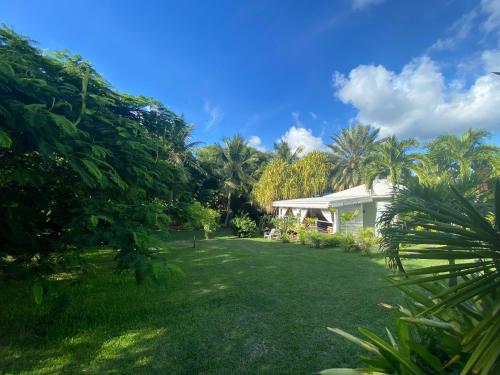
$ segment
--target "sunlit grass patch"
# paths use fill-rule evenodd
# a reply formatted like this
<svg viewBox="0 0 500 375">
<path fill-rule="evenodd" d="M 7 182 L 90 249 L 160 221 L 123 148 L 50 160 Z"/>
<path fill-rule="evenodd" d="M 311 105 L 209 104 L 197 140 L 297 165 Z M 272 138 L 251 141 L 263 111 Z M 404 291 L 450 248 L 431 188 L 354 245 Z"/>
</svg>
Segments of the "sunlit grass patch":
<svg viewBox="0 0 500 375">
<path fill-rule="evenodd" d="M 379 303 L 401 303 L 399 291 L 386 287 L 384 276 L 389 274 L 383 257 L 368 257 L 332 249 L 313 250 L 305 246 L 258 239 L 235 239 L 228 233 L 213 240 L 198 240 L 195 249 L 189 241 L 190 234 L 177 234 L 172 242 L 164 242 L 169 261 L 180 266 L 186 274 L 165 279 L 162 284 L 146 283 L 137 286 L 132 275 L 114 273 L 113 252 L 92 250 L 85 254 L 86 259 L 96 263 L 96 269 L 76 283 L 63 277 L 52 280 L 54 296 L 41 307 L 33 306 L 29 285 L 21 282 L 2 283 L 0 298 L 0 329 L 2 333 L 0 349 L 0 369 L 9 373 L 107 373 L 130 374 L 200 373 L 209 374 L 232 373 L 313 373 L 323 368 L 357 366 L 358 349 L 329 334 L 325 326 L 337 326 L 354 333 L 359 324 L 383 332 L 383 326 L 392 324 L 391 312 L 379 307 Z M 67 305 L 60 311 L 54 310 L 54 302 L 62 296 L 67 299 Z"/>
</svg>

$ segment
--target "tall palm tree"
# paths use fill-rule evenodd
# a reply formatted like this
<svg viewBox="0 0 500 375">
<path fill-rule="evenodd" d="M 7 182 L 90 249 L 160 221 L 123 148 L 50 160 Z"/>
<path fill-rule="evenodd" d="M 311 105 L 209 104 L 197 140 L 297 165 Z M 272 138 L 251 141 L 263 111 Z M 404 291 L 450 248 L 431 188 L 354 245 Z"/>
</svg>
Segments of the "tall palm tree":
<svg viewBox="0 0 500 375">
<path fill-rule="evenodd" d="M 248 170 L 255 159 L 252 150 L 248 145 L 248 143 L 241 135 L 237 134 L 232 137 L 224 137 L 222 145 L 218 145 L 218 156 L 220 163 L 220 174 L 223 180 L 223 186 L 227 193 L 226 215 L 224 225 L 228 226 L 231 209 L 231 198 L 234 193 L 245 191 L 252 181 L 252 177 Z"/>
<path fill-rule="evenodd" d="M 379 129 L 373 128 L 371 126 L 358 125 L 342 130 L 337 134 L 332 137 L 332 143 L 328 146 L 331 150 L 333 154 L 333 162 L 335 166 L 333 171 L 332 182 L 332 186 L 334 190 L 342 190 L 356 186 L 362 183 L 363 179 L 363 167 L 368 154 L 376 144 L 380 142 L 377 138 L 379 133 Z"/>
<path fill-rule="evenodd" d="M 378 177 L 386 177 L 395 186 L 399 185 L 404 179 L 409 177 L 414 161 L 420 158 L 418 154 L 409 152 L 410 148 L 418 146 L 416 139 L 406 139 L 399 141 L 395 136 L 391 136 L 380 143 L 375 145 L 366 160 L 364 171 L 365 178 L 365 182 L 371 189 L 374 179 Z"/>
<path fill-rule="evenodd" d="M 275 157 L 284 161 L 289 164 L 290 164 L 298 159 L 303 150 L 302 146 L 297 147 L 293 152 L 292 150 L 287 142 L 283 140 L 279 140 L 281 141 L 274 143 L 274 153 Z"/>
<path fill-rule="evenodd" d="M 427 145 L 429 159 L 437 165 L 440 170 L 449 170 L 454 178 L 459 177 L 463 178 L 469 176 L 474 173 L 490 173 L 484 169 L 488 169 L 494 157 L 498 157 L 499 148 L 494 146 L 483 143 L 490 134 L 483 130 L 469 129 L 462 136 L 452 135 L 441 136 Z"/>
</svg>

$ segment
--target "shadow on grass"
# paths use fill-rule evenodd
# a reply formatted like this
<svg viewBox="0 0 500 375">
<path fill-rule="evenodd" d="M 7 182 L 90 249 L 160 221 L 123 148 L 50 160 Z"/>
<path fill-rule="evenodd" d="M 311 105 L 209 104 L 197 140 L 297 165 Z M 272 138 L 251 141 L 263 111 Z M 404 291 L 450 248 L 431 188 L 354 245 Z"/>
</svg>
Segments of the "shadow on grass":
<svg viewBox="0 0 500 375">
<path fill-rule="evenodd" d="M 160 374 L 169 373 L 183 374 L 266 373 L 314 373 L 323 368 L 357 366 L 358 348 L 329 334 L 324 327 L 333 325 L 354 333 L 359 324 L 383 333 L 384 326 L 392 326 L 392 315 L 377 307 L 378 302 L 398 302 L 400 298 L 398 291 L 386 287 L 383 278 L 387 271 L 382 260 L 344 253 L 337 249 L 314 250 L 304 246 L 254 239 L 221 238 L 198 242 L 197 249 L 175 243 L 169 251 L 169 258 L 186 272 L 185 278 L 173 277 L 165 279 L 163 285 L 147 284 L 137 286 L 130 275 L 115 275 L 109 269 L 112 253 L 90 256 L 98 263 L 99 271 L 73 287 L 61 282 L 54 288 L 56 297 L 67 293 L 69 305 L 59 313 L 52 311 L 49 303 L 37 309 L 32 305 L 29 286 L 21 283 L 2 285 L 0 320 L 0 369 L 8 373 L 80 373 Z"/>
</svg>

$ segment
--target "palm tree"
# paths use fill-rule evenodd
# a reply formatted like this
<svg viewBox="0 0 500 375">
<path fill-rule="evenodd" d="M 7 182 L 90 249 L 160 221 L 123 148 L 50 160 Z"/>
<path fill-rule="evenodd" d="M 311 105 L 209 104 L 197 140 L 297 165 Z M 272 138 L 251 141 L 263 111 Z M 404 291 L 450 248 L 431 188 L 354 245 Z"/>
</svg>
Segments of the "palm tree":
<svg viewBox="0 0 500 375">
<path fill-rule="evenodd" d="M 218 145 L 218 156 L 221 168 L 220 173 L 223 180 L 223 184 L 224 188 L 227 192 L 227 196 L 226 215 L 224 225 L 228 226 L 231 209 L 231 198 L 234 193 L 245 191 L 252 181 L 252 177 L 248 170 L 255 159 L 251 148 L 248 147 L 248 143 L 241 135 L 237 134 L 231 138 L 226 136 L 223 140 L 223 145 Z"/>
<path fill-rule="evenodd" d="M 333 161 L 335 165 L 332 178 L 332 185 L 335 190 L 342 190 L 356 186 L 361 184 L 363 179 L 363 168 L 367 155 L 371 150 L 380 141 L 376 141 L 380 130 L 367 125 L 357 125 L 347 129 L 343 129 L 337 134 L 332 137 L 332 144 L 328 145 L 333 154 Z"/>
<path fill-rule="evenodd" d="M 183 118 L 177 117 L 171 122 L 171 126 L 167 130 L 165 139 L 167 140 L 165 147 L 168 154 L 173 163 L 177 165 L 183 165 L 193 167 L 197 169 L 200 167 L 196 165 L 191 165 L 196 162 L 196 160 L 193 155 L 193 149 L 202 143 L 197 141 L 192 141 L 193 126 L 185 123 Z"/>
<path fill-rule="evenodd" d="M 441 186 L 445 189 L 451 183 L 463 194 L 470 197 L 483 193 L 488 183 L 492 182 L 492 178 L 499 175 L 500 157 L 500 147 L 485 144 L 484 139 L 490 134 L 486 131 L 470 129 L 461 136 L 449 135 L 439 137 L 427 145 L 427 153 L 419 156 L 418 160 L 413 166 L 413 170 L 418 179 L 419 183 L 428 186 Z"/>
<path fill-rule="evenodd" d="M 418 145 L 417 141 L 413 139 L 406 139 L 399 141 L 395 136 L 391 136 L 380 143 L 375 145 L 366 160 L 364 171 L 366 183 L 370 189 L 373 184 L 374 179 L 378 177 L 387 177 L 392 183 L 394 187 L 398 185 L 405 179 L 409 177 L 414 161 L 418 159 L 419 155 L 415 153 L 409 153 L 409 149 Z"/>
<path fill-rule="evenodd" d="M 482 130 L 468 129 L 462 136 L 450 135 L 441 136 L 427 145 L 428 153 L 430 160 L 437 165 L 438 169 L 445 171 L 451 171 L 453 179 L 459 177 L 463 178 L 475 173 L 490 174 L 489 168 L 494 157 L 498 157 L 499 148 L 494 146 L 485 144 L 484 141 L 490 134 L 486 131 Z"/>
<path fill-rule="evenodd" d="M 287 142 L 281 139 L 280 141 L 274 144 L 274 153 L 275 157 L 284 161 L 289 164 L 290 164 L 298 159 L 303 150 L 302 146 L 297 147 L 293 152 L 292 150 Z"/>
</svg>

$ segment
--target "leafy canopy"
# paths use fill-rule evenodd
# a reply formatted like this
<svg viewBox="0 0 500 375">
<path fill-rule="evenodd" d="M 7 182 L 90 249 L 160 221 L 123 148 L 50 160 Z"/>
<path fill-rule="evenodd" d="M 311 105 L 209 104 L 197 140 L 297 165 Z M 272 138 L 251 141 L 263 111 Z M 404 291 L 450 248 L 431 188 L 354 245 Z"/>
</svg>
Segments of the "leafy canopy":
<svg viewBox="0 0 500 375">
<path fill-rule="evenodd" d="M 185 166 L 172 156 L 175 150 L 181 161 L 190 158 L 186 141 L 190 129 L 182 119 L 155 100 L 118 93 L 83 58 L 65 53 L 45 53 L 37 49 L 26 39 L 5 28 L 0 28 L 0 223 L 0 258 L 4 268 L 23 270 L 29 269 L 40 275 L 49 273 L 64 259 L 65 255 L 93 245 L 104 244 L 117 250 L 118 269 L 132 268 L 139 282 L 152 269 L 146 260 L 156 257 L 150 234 L 151 230 L 166 227 L 180 202 L 190 199 Z"/>
</svg>

